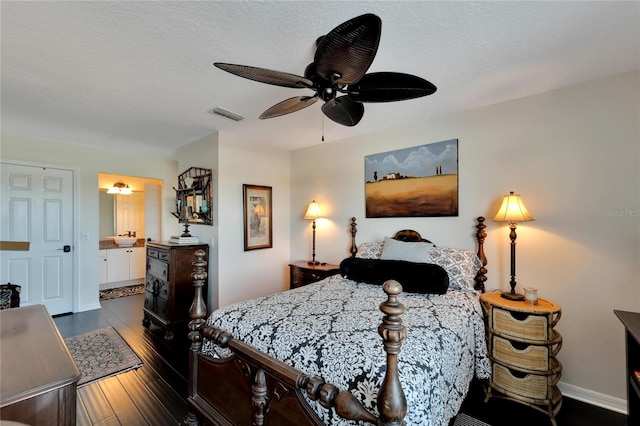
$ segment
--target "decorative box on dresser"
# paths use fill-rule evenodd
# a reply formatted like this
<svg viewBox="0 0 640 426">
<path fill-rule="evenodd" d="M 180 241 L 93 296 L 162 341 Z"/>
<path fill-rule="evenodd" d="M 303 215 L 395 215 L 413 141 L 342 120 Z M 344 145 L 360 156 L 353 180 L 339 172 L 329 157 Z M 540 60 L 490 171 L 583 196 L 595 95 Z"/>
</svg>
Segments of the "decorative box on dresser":
<svg viewBox="0 0 640 426">
<path fill-rule="evenodd" d="M 562 395 L 557 386 L 563 367 L 556 357 L 562 345 L 562 337 L 555 327 L 561 316 L 561 307 L 550 301 L 541 298 L 533 305 L 525 301 L 514 301 L 502 298 L 500 292 L 483 293 L 480 298 L 487 320 L 487 340 L 492 369 L 492 374 L 486 389 L 486 400 L 493 396 L 500 397 L 520 402 L 548 415 L 553 426 L 557 426 L 556 416 L 562 406 Z"/>
<path fill-rule="evenodd" d="M 640 313 L 630 312 L 615 310 L 614 312 L 625 327 L 626 359 L 626 373 L 628 416 L 628 425 L 636 425 L 640 424 Z"/>
<path fill-rule="evenodd" d="M 208 244 L 174 244 L 166 242 L 147 242 L 144 312 L 143 324 L 146 328 L 152 323 L 165 329 L 165 340 L 173 340 L 177 326 L 185 325 L 189 320 L 189 309 L 194 296 L 194 289 L 191 275 L 193 271 L 192 263 L 196 260 L 194 253 L 199 249 L 204 250 L 206 254 L 203 259 L 208 260 Z M 207 284 L 203 288 L 203 298 L 207 301 Z"/>
<path fill-rule="evenodd" d="M 292 289 L 310 284 L 321 280 L 327 277 L 340 273 L 340 269 L 339 265 L 324 263 L 326 264 L 309 265 L 307 261 L 300 261 L 289 264 L 290 270 L 290 288 Z"/>
</svg>

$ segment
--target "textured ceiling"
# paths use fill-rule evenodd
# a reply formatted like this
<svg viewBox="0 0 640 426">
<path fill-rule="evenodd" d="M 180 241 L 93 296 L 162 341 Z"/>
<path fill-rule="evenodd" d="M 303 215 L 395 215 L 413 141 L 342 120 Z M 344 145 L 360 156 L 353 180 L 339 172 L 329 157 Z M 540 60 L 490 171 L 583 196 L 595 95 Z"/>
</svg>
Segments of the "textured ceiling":
<svg viewBox="0 0 640 426">
<path fill-rule="evenodd" d="M 320 143 L 323 121 L 319 103 L 304 110 L 269 120 L 257 120 L 262 111 L 287 98 L 313 92 L 266 85 L 234 76 L 211 66 L 214 61 L 252 65 L 301 75 L 313 58 L 315 39 L 350 18 L 370 11 L 382 18 L 382 40 L 370 71 L 398 71 L 422 76 L 439 87 L 434 95 L 409 101 L 365 105 L 365 116 L 356 127 L 346 127 L 324 120 L 325 139 L 329 141 L 419 122 L 437 116 L 526 96 L 640 68 L 640 2 L 522 2 L 446 2 L 350 1 L 332 2 L 296 1 L 100 2 L 52 2 L 1 1 L 1 123 L 3 131 L 169 158 L 176 148 L 215 132 L 293 150 Z M 206 113 L 217 105 L 246 117 L 243 121 L 235 122 Z"/>
</svg>

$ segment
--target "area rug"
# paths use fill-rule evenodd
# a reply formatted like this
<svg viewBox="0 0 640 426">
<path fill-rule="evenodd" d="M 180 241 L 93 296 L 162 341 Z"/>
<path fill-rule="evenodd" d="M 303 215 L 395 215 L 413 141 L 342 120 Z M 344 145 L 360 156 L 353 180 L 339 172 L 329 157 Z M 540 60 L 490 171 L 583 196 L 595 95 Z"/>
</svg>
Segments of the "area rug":
<svg viewBox="0 0 640 426">
<path fill-rule="evenodd" d="M 461 413 L 456 416 L 453 426 L 490 426 L 490 425 L 486 423 L 471 417 L 463 413 Z"/>
<path fill-rule="evenodd" d="M 122 297 L 138 294 L 143 294 L 145 290 L 145 286 L 143 282 L 143 284 L 114 288 L 110 289 L 100 290 L 99 295 L 99 300 L 107 300 Z"/>
<path fill-rule="evenodd" d="M 138 368 L 144 364 L 117 332 L 114 328 L 109 327 L 65 339 L 68 348 L 82 374 L 77 386 L 85 385 L 99 379 L 111 376 Z"/>
</svg>

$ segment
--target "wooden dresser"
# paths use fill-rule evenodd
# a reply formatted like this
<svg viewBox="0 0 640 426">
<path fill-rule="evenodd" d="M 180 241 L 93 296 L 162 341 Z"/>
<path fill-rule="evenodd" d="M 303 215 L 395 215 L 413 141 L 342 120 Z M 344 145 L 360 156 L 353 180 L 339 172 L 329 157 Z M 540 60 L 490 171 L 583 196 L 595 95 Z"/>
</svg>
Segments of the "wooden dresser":
<svg viewBox="0 0 640 426">
<path fill-rule="evenodd" d="M 499 292 L 483 293 L 480 298 L 487 318 L 487 337 L 488 349 L 492 367 L 492 373 L 487 390 L 487 400 L 496 392 L 502 397 L 522 403 L 548 415 L 553 426 L 557 426 L 556 417 L 562 404 L 562 394 L 557 386 L 563 367 L 556 357 L 562 345 L 562 337 L 555 327 L 561 316 L 561 308 L 553 302 L 543 299 L 538 299 L 538 304 L 532 305 L 524 301 L 514 301 L 503 298 Z"/>
<path fill-rule="evenodd" d="M 81 375 L 67 347 L 50 315 L 43 305 L 30 306 L 0 311 L 0 419 L 35 425 L 74 425 L 76 421 L 76 387 Z"/>
<path fill-rule="evenodd" d="M 189 309 L 194 297 L 194 290 L 191 275 L 193 271 L 192 263 L 196 260 L 194 253 L 199 249 L 204 250 L 206 254 L 204 259 L 208 261 L 208 244 L 174 244 L 162 242 L 147 242 L 144 312 L 143 324 L 146 328 L 152 323 L 165 329 L 165 340 L 173 340 L 177 326 L 185 325 L 189 320 Z M 203 298 L 207 301 L 207 284 L 203 288 Z"/>
<path fill-rule="evenodd" d="M 289 264 L 290 270 L 290 287 L 291 289 L 304 286 L 323 279 L 329 276 L 340 273 L 340 269 L 339 265 L 331 264 L 327 264 L 309 265 L 307 261 L 300 261 Z"/>
</svg>

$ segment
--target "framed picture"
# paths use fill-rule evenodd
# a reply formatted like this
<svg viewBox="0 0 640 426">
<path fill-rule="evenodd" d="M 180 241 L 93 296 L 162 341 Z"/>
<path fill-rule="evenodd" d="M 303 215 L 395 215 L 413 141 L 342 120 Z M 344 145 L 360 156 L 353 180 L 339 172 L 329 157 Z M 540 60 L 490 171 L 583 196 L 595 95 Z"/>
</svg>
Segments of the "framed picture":
<svg viewBox="0 0 640 426">
<path fill-rule="evenodd" d="M 365 156 L 365 209 L 367 218 L 396 217 L 417 217 L 458 216 L 458 139 L 445 141 Z"/>
<path fill-rule="evenodd" d="M 262 186 L 243 184 L 243 191 L 244 233 L 244 251 L 257 249 L 272 248 L 272 188 L 268 186 Z"/>
</svg>

